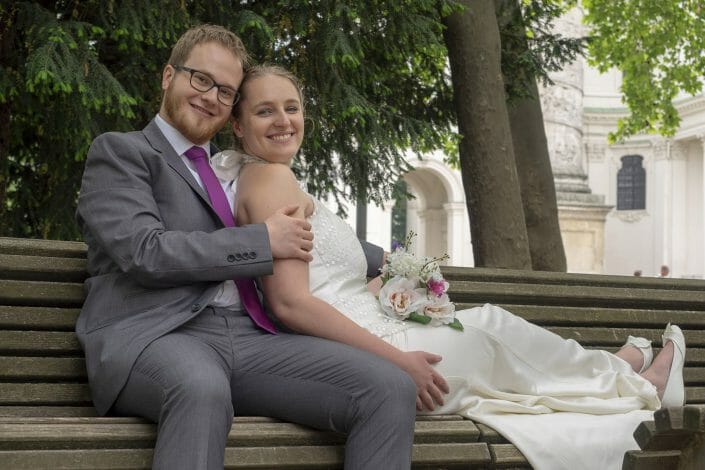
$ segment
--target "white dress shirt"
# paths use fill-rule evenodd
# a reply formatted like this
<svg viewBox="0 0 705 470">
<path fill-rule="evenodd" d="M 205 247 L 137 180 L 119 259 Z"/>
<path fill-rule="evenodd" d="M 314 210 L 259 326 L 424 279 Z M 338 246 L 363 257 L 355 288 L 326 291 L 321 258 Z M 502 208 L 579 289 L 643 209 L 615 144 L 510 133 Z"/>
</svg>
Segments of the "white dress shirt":
<svg viewBox="0 0 705 470">
<path fill-rule="evenodd" d="M 185 156 L 185 152 L 194 145 L 175 128 L 168 123 L 158 114 L 156 115 L 155 122 L 175 151 L 181 158 L 200 186 L 205 189 L 200 177 L 193 163 Z M 235 310 L 240 310 L 242 307 L 237 289 L 233 280 L 227 280 L 222 283 L 219 292 L 209 304 L 213 306 L 224 307 Z M 223 180 L 218 178 L 223 188 L 227 200 L 232 211 L 234 206 L 235 186 L 234 180 Z M 210 160 L 210 144 L 207 143 L 198 147 L 203 148 Z"/>
</svg>

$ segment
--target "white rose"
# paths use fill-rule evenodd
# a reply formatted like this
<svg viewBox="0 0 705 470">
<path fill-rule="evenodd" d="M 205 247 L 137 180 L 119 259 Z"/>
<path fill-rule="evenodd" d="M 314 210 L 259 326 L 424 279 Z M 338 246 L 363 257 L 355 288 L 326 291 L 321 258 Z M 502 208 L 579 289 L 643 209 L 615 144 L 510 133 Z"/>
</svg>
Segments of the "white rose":
<svg viewBox="0 0 705 470">
<path fill-rule="evenodd" d="M 424 308 L 422 313 L 432 319 L 429 324 L 433 326 L 439 326 L 443 324 L 448 324 L 452 323 L 455 317 L 455 307 L 454 303 L 450 302 L 449 298 L 447 294 L 444 294 L 438 297 L 434 295 L 428 296 L 428 301 Z"/>
<path fill-rule="evenodd" d="M 379 292 L 379 298 L 382 309 L 388 315 L 394 318 L 405 320 L 410 314 L 423 308 L 427 301 L 425 289 L 421 288 L 416 288 L 416 282 L 399 276 L 395 276 L 386 283 Z"/>
</svg>

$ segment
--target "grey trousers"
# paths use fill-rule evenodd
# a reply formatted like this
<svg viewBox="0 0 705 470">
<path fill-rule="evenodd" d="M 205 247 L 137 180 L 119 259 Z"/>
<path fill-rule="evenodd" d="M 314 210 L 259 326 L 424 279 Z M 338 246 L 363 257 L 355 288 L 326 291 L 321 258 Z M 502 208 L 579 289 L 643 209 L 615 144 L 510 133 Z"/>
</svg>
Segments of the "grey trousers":
<svg viewBox="0 0 705 470">
<path fill-rule="evenodd" d="M 345 469 L 409 469 L 415 417 L 416 388 L 410 377 L 394 365 L 376 356 L 339 343 L 308 336 L 282 333 L 271 335 L 256 328 L 246 313 L 219 308 L 207 308 L 194 319 L 150 344 L 138 358 L 113 410 L 119 415 L 138 415 L 158 423 L 158 435 L 154 454 L 153 469 L 222 470 L 227 436 L 234 415 L 256 415 L 273 417 L 322 429 L 346 433 Z"/>
</svg>

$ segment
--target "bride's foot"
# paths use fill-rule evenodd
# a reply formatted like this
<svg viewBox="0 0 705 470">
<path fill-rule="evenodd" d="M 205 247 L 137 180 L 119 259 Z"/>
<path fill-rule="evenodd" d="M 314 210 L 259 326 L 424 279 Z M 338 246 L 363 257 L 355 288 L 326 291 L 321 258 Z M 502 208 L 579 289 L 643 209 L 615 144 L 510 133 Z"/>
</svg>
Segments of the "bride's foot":
<svg viewBox="0 0 705 470">
<path fill-rule="evenodd" d="M 669 324 L 662 337 L 663 348 L 651 365 L 642 375 L 646 379 L 656 386 L 658 395 L 662 402 L 662 407 L 683 406 L 685 393 L 684 388 L 683 369 L 685 354 L 685 339 L 679 327 Z"/>
<path fill-rule="evenodd" d="M 651 341 L 645 338 L 629 336 L 627 341 L 615 355 L 629 363 L 633 370 L 638 373 L 642 373 L 651 365 L 653 358 L 653 353 L 651 345 Z"/>
</svg>

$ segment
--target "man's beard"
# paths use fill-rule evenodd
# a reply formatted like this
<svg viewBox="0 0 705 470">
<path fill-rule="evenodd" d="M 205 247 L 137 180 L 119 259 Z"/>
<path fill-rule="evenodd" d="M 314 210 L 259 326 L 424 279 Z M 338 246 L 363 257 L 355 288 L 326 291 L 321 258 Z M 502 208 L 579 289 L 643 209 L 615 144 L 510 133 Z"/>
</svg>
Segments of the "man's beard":
<svg viewBox="0 0 705 470">
<path fill-rule="evenodd" d="M 210 140 L 220 129 L 223 125 L 217 126 L 213 125 L 206 121 L 201 122 L 196 125 L 188 123 L 185 115 L 180 111 L 179 100 L 171 92 L 171 84 L 164 94 L 164 110 L 167 120 L 191 142 L 197 144 L 202 144 Z M 188 102 L 184 99 L 184 106 L 189 106 Z"/>
</svg>

